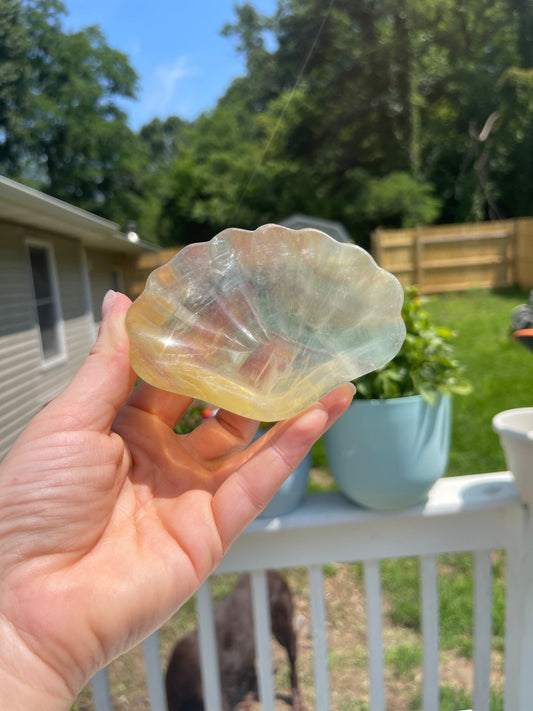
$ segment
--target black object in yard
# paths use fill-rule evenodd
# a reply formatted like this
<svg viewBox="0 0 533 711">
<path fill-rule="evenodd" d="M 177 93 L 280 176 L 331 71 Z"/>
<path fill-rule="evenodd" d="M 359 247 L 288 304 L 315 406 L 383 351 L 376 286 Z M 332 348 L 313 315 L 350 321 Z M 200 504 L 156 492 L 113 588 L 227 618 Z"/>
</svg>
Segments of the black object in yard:
<svg viewBox="0 0 533 711">
<path fill-rule="evenodd" d="M 511 314 L 511 323 L 512 337 L 521 343 L 533 352 L 533 290 L 530 290 L 527 304 L 520 305 L 514 308 Z"/>
</svg>

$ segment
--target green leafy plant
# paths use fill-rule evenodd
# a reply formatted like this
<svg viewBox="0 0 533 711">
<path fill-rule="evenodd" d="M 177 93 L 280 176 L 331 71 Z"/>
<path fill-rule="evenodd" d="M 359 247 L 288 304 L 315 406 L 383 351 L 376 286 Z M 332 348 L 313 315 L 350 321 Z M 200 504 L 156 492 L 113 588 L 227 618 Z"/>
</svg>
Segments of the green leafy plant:
<svg viewBox="0 0 533 711">
<path fill-rule="evenodd" d="M 372 372 L 355 381 L 359 397 L 365 399 L 384 399 L 420 395 L 428 402 L 433 403 L 439 394 L 468 394 L 472 389 L 464 374 L 464 368 L 454 357 L 453 341 L 455 334 L 452 330 L 434 325 L 423 306 L 423 301 L 417 287 L 406 287 L 402 314 L 406 327 L 406 339 L 399 353 L 387 365 Z"/>
</svg>

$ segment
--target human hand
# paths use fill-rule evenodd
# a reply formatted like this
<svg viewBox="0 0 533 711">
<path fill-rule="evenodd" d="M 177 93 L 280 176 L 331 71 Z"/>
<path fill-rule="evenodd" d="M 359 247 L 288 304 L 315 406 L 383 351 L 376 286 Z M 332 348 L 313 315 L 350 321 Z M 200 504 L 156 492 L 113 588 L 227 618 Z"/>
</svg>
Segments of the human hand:
<svg viewBox="0 0 533 711">
<path fill-rule="evenodd" d="M 157 629 L 203 582 L 241 531 L 261 511 L 314 442 L 352 401 L 353 386 L 341 386 L 299 416 L 278 424 L 248 448 L 259 423 L 221 410 L 188 435 L 177 436 L 173 430 L 192 400 L 141 384 L 132 391 L 135 379 L 128 360 L 129 343 L 123 324 L 130 302 L 125 295 L 110 293 L 104 301 L 102 327 L 93 351 L 66 390 L 33 419 L 0 466 L 0 708 L 7 710 L 67 710 L 78 692 L 95 671 Z"/>
</svg>

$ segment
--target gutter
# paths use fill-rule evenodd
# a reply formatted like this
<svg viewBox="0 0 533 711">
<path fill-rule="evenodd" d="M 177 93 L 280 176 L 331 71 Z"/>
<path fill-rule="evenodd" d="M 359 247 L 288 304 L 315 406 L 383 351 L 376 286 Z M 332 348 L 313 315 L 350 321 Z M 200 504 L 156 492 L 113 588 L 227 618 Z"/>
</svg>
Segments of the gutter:
<svg viewBox="0 0 533 711">
<path fill-rule="evenodd" d="M 148 251 L 155 252 L 160 250 L 159 246 L 140 240 L 133 242 L 122 232 L 116 223 L 101 217 L 7 178 L 0 176 L 0 219 L 36 229 L 46 230 L 78 239 L 88 248 L 97 248 L 101 250 L 133 254 L 137 254 Z"/>
</svg>

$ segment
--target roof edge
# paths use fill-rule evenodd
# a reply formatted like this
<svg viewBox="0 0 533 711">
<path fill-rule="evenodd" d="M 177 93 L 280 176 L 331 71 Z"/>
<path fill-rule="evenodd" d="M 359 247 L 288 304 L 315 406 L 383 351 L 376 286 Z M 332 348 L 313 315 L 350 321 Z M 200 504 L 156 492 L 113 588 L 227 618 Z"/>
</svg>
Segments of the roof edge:
<svg viewBox="0 0 533 711">
<path fill-rule="evenodd" d="M 79 239 L 88 246 L 106 239 L 115 240 L 117 251 L 137 252 L 144 251 L 159 251 L 159 246 L 140 240 L 132 243 L 116 223 L 92 213 L 0 175 L 0 216 L 14 222 L 36 228 L 53 230 Z M 113 243 L 107 245 L 107 249 L 113 249 Z"/>
</svg>

